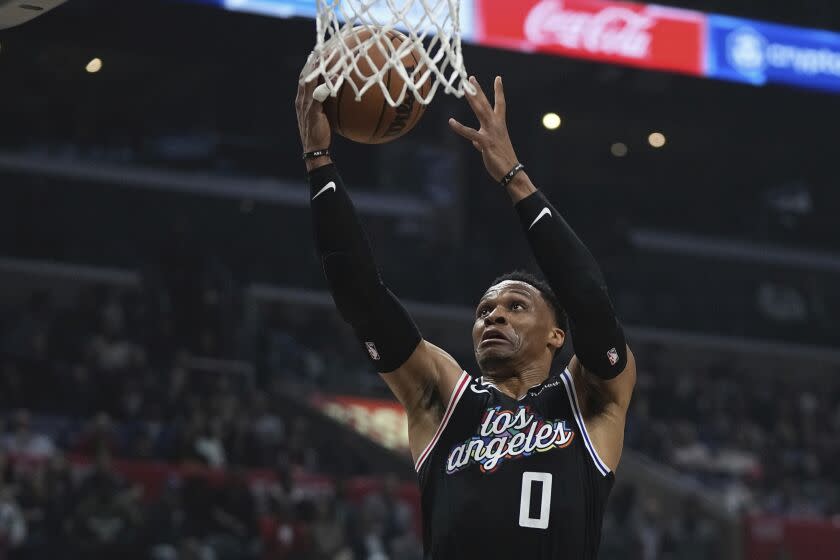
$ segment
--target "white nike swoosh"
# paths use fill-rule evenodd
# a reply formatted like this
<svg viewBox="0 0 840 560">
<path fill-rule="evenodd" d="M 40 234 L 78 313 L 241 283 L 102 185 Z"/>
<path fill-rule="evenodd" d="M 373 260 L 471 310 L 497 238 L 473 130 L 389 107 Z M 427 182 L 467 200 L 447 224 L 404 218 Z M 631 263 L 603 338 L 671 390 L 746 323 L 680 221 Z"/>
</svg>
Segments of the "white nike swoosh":
<svg viewBox="0 0 840 560">
<path fill-rule="evenodd" d="M 541 218 L 546 215 L 551 216 L 551 211 L 546 207 L 543 208 L 543 209 L 529 227 L 528 230 L 532 229 Z"/>
<path fill-rule="evenodd" d="M 335 182 L 331 181 L 328 183 L 319 191 L 312 197 L 312 200 L 316 200 L 315 199 L 326 191 L 331 189 L 336 192 L 336 186 Z"/>
</svg>

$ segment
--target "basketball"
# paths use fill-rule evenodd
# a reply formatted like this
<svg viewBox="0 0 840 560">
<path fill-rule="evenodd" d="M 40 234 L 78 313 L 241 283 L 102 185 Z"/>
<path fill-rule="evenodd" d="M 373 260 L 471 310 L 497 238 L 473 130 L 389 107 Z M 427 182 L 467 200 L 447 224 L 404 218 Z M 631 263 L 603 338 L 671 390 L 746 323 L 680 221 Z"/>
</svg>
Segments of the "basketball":
<svg viewBox="0 0 840 560">
<path fill-rule="evenodd" d="M 380 85 L 376 84 L 365 92 L 357 102 L 353 87 L 344 82 L 335 97 L 328 97 L 324 103 L 325 112 L 335 132 L 353 141 L 368 144 L 381 144 L 397 139 L 413 129 L 425 111 L 425 105 L 419 103 L 410 88 L 397 108 L 388 103 Z M 387 64 L 391 49 L 386 45 L 379 49 L 374 41 L 367 50 L 367 57 L 360 55 L 358 61 L 358 70 L 353 70 L 346 79 L 353 80 L 356 87 L 361 88 L 367 80 Z M 397 99 L 405 85 L 405 81 L 394 68 L 389 68 L 380 81 L 388 90 L 393 99 Z M 413 49 L 402 59 L 409 76 L 421 64 L 421 56 Z M 372 33 L 367 29 L 359 29 L 346 39 L 347 43 L 357 44 L 368 40 Z M 392 30 L 385 35 L 395 51 L 408 38 L 398 31 Z M 427 80 L 419 89 L 423 96 L 427 95 L 431 86 L 431 80 Z"/>
</svg>

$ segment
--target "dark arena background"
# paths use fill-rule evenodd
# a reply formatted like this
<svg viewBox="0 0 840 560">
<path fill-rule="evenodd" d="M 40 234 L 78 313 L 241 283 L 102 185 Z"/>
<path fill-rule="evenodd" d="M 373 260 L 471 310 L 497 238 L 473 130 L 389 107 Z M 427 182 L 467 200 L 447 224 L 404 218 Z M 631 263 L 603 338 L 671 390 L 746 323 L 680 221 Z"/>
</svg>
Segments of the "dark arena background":
<svg viewBox="0 0 840 560">
<path fill-rule="evenodd" d="M 405 417 L 335 311 L 312 242 L 308 195 L 294 108 L 297 77 L 315 38 L 314 1 L 210 2 L 71 0 L 34 20 L 0 32 L 0 557 L 30 559 L 408 560 L 421 558 L 418 490 L 407 448 Z M 627 424 L 625 451 L 604 523 L 601 560 L 835 560 L 840 558 L 840 46 L 840 4 L 832 0 L 663 0 L 688 11 L 656 10 L 640 34 L 654 46 L 636 60 L 598 51 L 597 39 L 564 49 L 509 50 L 492 36 L 502 25 L 521 35 L 522 24 L 502 12 L 538 1 L 469 0 L 464 30 L 466 67 L 488 89 L 496 73 L 505 77 L 510 131 L 520 159 L 596 255 L 638 361 L 638 381 Z M 497 274 L 516 267 L 535 267 L 506 196 L 487 176 L 474 149 L 447 129 L 448 116 L 473 123 L 467 102 L 439 93 L 414 131 L 394 143 L 373 147 L 336 139 L 332 150 L 366 223 L 384 278 L 411 310 L 426 338 L 450 350 L 471 373 L 476 371 L 469 334 L 476 300 Z M 565 0 L 554 9 L 592 14 L 620 4 L 607 0 Z M 659 30 L 676 22 L 688 29 L 659 38 Z"/>
</svg>

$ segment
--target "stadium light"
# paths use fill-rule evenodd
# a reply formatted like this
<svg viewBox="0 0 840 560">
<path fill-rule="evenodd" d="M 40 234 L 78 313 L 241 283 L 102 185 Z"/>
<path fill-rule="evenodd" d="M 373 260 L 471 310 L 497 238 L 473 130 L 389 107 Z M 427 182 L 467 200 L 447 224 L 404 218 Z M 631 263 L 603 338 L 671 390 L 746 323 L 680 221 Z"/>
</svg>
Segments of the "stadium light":
<svg viewBox="0 0 840 560">
<path fill-rule="evenodd" d="M 93 58 L 86 66 L 86 71 L 89 73 L 95 73 L 101 70 L 103 64 L 101 58 Z"/>
<path fill-rule="evenodd" d="M 611 152 L 613 156 L 618 157 L 623 157 L 627 155 L 628 149 L 627 145 L 621 142 L 618 142 L 611 145 Z"/>
<path fill-rule="evenodd" d="M 666 143 L 666 138 L 663 133 L 657 132 L 653 132 L 648 136 L 648 141 L 651 146 L 655 148 L 659 148 L 663 147 Z"/>
<path fill-rule="evenodd" d="M 549 130 L 555 130 L 561 126 L 562 122 L 561 118 L 557 113 L 549 112 L 544 115 L 542 119 L 542 123 L 545 128 Z"/>
</svg>

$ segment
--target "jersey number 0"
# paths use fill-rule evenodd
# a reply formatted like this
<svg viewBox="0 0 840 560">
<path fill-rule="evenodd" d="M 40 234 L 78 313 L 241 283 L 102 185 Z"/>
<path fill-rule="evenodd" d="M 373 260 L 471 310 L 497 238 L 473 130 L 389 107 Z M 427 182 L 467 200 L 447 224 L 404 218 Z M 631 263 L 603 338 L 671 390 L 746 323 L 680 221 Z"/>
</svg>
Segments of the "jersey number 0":
<svg viewBox="0 0 840 560">
<path fill-rule="evenodd" d="M 552 482 L 552 474 L 544 472 L 524 472 L 522 478 L 522 483 L 519 518 L 519 525 L 523 527 L 539 529 L 547 529 L 549 522 Z M 534 482 L 541 482 L 542 492 L 538 517 L 531 517 L 531 495 Z"/>
</svg>

